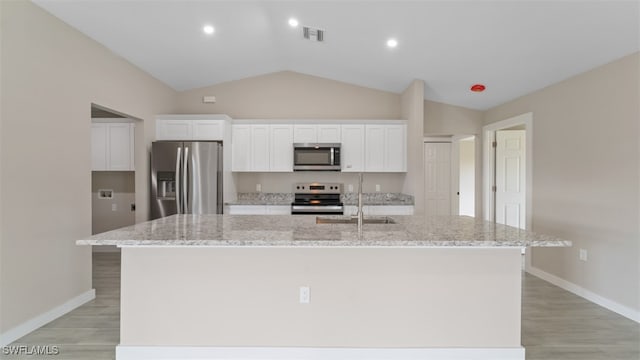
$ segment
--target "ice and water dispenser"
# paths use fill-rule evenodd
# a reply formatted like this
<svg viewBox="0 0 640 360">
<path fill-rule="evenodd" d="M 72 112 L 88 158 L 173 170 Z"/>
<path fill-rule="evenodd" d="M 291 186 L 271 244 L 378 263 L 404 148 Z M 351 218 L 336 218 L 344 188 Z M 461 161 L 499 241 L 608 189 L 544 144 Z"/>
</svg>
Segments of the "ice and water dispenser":
<svg viewBox="0 0 640 360">
<path fill-rule="evenodd" d="M 175 172 L 164 172 L 160 171 L 157 173 L 158 191 L 157 196 L 159 200 L 175 200 L 176 194 L 176 189 Z"/>
</svg>

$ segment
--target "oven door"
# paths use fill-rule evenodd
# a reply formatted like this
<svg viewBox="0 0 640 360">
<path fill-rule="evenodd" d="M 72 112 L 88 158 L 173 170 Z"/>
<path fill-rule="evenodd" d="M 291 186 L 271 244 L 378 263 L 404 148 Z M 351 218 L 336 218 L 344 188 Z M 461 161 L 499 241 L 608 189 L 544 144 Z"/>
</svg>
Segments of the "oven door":
<svg viewBox="0 0 640 360">
<path fill-rule="evenodd" d="M 291 215 L 309 215 L 313 214 L 318 215 L 343 215 L 344 211 L 344 207 L 341 205 L 310 205 L 296 204 L 292 204 L 291 211 Z"/>
</svg>

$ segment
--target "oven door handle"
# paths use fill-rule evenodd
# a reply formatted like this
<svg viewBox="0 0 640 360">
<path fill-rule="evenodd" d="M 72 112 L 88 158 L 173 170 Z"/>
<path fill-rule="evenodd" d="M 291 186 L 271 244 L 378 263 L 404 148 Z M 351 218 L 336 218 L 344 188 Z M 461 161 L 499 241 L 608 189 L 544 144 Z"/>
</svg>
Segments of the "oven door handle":
<svg viewBox="0 0 640 360">
<path fill-rule="evenodd" d="M 339 211 L 343 211 L 343 206 L 338 205 L 332 206 L 306 206 L 292 205 L 292 211 L 299 212 L 313 212 L 324 211 L 322 212 L 334 211 L 338 212 Z"/>
</svg>

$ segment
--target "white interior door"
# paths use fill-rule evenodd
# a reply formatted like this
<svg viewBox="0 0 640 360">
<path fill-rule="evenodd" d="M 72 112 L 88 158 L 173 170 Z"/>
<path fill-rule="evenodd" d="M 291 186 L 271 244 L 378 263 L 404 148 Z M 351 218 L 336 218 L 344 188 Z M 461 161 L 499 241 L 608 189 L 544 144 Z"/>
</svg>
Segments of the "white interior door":
<svg viewBox="0 0 640 360">
<path fill-rule="evenodd" d="M 496 222 L 524 229 L 526 228 L 525 211 L 526 194 L 525 183 L 526 177 L 525 130 L 502 130 L 496 132 L 496 189 L 495 200 Z"/>
<path fill-rule="evenodd" d="M 451 143 L 432 143 L 424 142 L 425 176 L 425 215 L 451 215 Z"/>
</svg>

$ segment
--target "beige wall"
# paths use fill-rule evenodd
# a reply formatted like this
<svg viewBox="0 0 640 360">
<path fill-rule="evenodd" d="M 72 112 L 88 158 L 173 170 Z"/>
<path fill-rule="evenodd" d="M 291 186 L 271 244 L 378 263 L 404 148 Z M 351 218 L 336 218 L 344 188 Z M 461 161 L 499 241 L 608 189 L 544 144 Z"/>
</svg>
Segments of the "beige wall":
<svg viewBox="0 0 640 360">
<path fill-rule="evenodd" d="M 483 124 L 483 111 L 475 110 L 428 100 L 424 100 L 424 135 L 458 135 L 463 134 L 474 135 L 480 135 Z"/>
<path fill-rule="evenodd" d="M 237 119 L 401 119 L 400 95 L 327 79 L 289 71 L 283 71 L 234 81 L 180 93 L 178 97 L 178 111 L 185 114 L 198 113 L 223 113 Z M 314 173 L 288 173 L 290 174 L 270 173 L 238 173 L 234 175 L 238 192 L 256 192 L 256 184 L 261 184 L 263 192 L 291 192 L 292 184 L 298 182 L 316 181 L 337 182 L 346 184 L 353 183 L 354 174 L 342 173 Z M 376 184 L 381 184 L 381 192 L 402 192 L 405 174 L 377 174 L 365 176 L 365 187 L 373 192 Z M 217 102 L 213 104 L 202 104 L 203 95 L 216 95 Z"/>
<path fill-rule="evenodd" d="M 407 173 L 404 181 L 403 192 L 414 196 L 415 208 L 415 214 L 424 214 L 424 163 L 423 142 L 424 124 L 423 120 L 424 116 L 424 108 L 423 104 L 425 83 L 421 80 L 414 80 L 402 94 L 401 99 L 401 110 L 402 118 L 408 120 L 407 129 Z"/>
<path fill-rule="evenodd" d="M 292 193 L 292 184 L 302 182 L 333 182 L 342 183 L 344 186 L 343 192 L 348 192 L 348 184 L 353 185 L 353 189 L 357 192 L 358 188 L 358 173 L 338 172 L 294 172 L 292 173 L 236 173 L 236 188 L 238 192 L 256 192 L 256 185 L 260 184 L 262 188 L 262 192 L 273 192 Z M 363 192 L 375 192 L 376 185 L 380 185 L 380 192 L 386 192 L 397 193 L 402 192 L 405 175 L 394 173 L 366 173 L 363 178 Z"/>
<path fill-rule="evenodd" d="M 212 86 L 180 93 L 178 97 L 178 112 L 187 114 L 196 113 L 224 113 L 236 119 L 250 118 L 265 119 L 302 119 L 306 118 L 319 119 L 399 119 L 401 114 L 400 109 L 400 96 L 395 93 L 381 91 L 337 81 L 289 71 L 283 71 L 220 84 Z M 215 104 L 202 104 L 203 95 L 214 95 L 217 100 Z"/>
<path fill-rule="evenodd" d="M 475 192 L 475 211 L 477 217 L 482 215 L 482 154 L 482 141 L 483 111 L 475 110 L 428 100 L 424 100 L 424 135 L 476 135 L 475 148 L 475 169 L 476 173 Z"/>
<path fill-rule="evenodd" d="M 91 197 L 90 136 L 91 102 L 142 120 L 135 140 L 140 144 L 148 143 L 154 132 L 153 115 L 175 111 L 175 92 L 161 83 L 33 4 L 25 1 L 1 1 L 0 5 L 2 29 L 1 36 L 1 108 L 0 158 L 2 169 L 0 184 L 2 225 L 0 231 L 1 250 L 0 265 L 0 332 L 4 332 L 91 289 L 91 266 L 90 247 L 75 246 L 75 240 L 91 234 Z M 136 151 L 136 187 L 139 191 L 138 204 L 148 204 L 148 157 L 146 151 Z M 146 218 L 147 208 L 141 205 L 139 217 Z"/>
<path fill-rule="evenodd" d="M 139 248 L 122 248 L 121 345 L 277 347 L 418 348 L 429 347 L 520 348 L 521 291 L 520 250 L 516 248 L 490 249 L 461 249 L 285 248 Z M 299 304 L 299 286 L 310 287 L 310 304 Z"/>
<path fill-rule="evenodd" d="M 130 171 L 93 171 L 91 180 L 92 184 L 92 234 L 96 234 L 126 226 L 135 224 L 135 212 L 131 210 L 131 204 L 135 204 L 135 173 Z M 113 199 L 100 198 L 98 192 L 100 189 L 108 189 L 113 190 Z M 117 207 L 113 211 L 113 205 Z"/>
<path fill-rule="evenodd" d="M 529 112 L 533 112 L 533 231 L 552 234 L 573 241 L 574 247 L 559 249 L 534 249 L 532 255 L 533 266 L 578 285 L 594 293 L 637 311 L 640 310 L 640 200 L 640 153 L 639 140 L 640 108 L 639 103 L 640 55 L 637 53 L 487 111 L 483 120 L 487 124 Z M 588 250 L 588 262 L 581 262 L 578 256 L 580 248 Z"/>
</svg>

